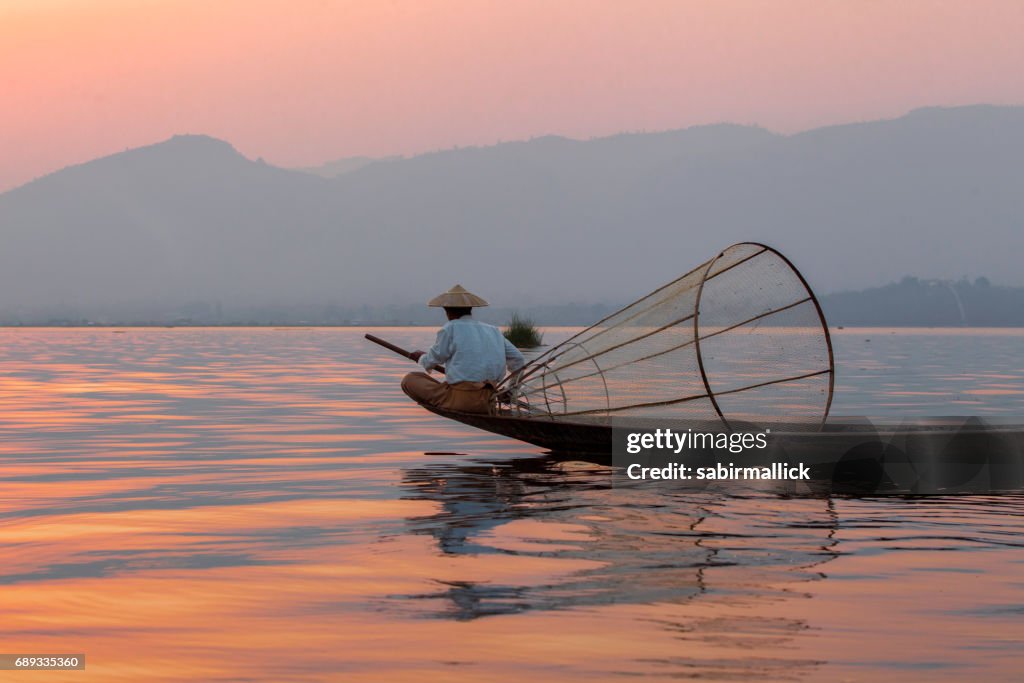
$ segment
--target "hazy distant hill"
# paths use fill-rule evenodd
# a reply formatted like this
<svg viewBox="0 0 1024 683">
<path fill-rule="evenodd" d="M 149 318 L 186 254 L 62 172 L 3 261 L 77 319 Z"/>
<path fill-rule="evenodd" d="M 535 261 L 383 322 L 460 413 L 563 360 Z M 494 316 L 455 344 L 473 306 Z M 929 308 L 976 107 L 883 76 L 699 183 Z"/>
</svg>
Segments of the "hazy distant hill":
<svg viewBox="0 0 1024 683">
<path fill-rule="evenodd" d="M 422 301 L 458 281 L 502 305 L 625 302 L 688 270 L 735 240 L 770 242 L 792 258 L 819 292 L 872 286 L 914 272 L 948 280 L 984 275 L 1007 285 L 1024 285 L 1024 107 L 974 107 L 919 110 L 895 120 L 830 127 L 784 137 L 758 128 L 722 125 L 582 141 L 552 137 L 371 163 L 331 179 L 244 159 L 229 144 L 202 136 L 184 136 L 60 171 L 0 196 L 0 319 L 17 314 L 148 316 L 152 311 L 191 305 L 227 311 L 254 306 L 404 304 Z"/>
<path fill-rule="evenodd" d="M 1024 326 L 1024 288 L 992 285 L 986 278 L 979 278 L 972 282 L 965 280 L 956 281 L 924 280 L 913 277 L 905 277 L 899 282 L 855 292 L 839 292 L 823 297 L 821 302 L 830 325 L 872 326 Z"/>
</svg>

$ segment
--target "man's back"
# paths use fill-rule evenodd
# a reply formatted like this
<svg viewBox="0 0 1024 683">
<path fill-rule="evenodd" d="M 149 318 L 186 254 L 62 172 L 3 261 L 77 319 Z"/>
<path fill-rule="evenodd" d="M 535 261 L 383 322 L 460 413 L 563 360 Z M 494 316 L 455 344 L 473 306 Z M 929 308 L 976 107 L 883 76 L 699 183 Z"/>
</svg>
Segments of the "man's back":
<svg viewBox="0 0 1024 683">
<path fill-rule="evenodd" d="M 461 382 L 496 382 L 504 376 L 506 369 L 514 372 L 526 364 L 522 354 L 505 338 L 497 327 L 464 316 L 447 322 L 438 333 L 435 345 L 420 358 L 420 363 L 427 371 L 438 365 L 444 365 L 446 369 L 446 381 L 450 384 Z"/>
</svg>

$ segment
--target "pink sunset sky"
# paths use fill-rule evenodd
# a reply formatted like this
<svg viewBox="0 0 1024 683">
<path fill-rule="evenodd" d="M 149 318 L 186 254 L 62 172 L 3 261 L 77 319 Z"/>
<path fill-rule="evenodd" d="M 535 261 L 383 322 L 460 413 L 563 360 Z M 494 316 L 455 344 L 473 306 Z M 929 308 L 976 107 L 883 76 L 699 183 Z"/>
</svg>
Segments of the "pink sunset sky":
<svg viewBox="0 0 1024 683">
<path fill-rule="evenodd" d="M 1024 3 L 1019 0 L 764 1 L 556 0 L 451 1 L 445 0 L 0 0 L 0 192 L 62 167 L 183 133 L 203 133 L 230 141 L 244 154 L 284 166 L 314 165 L 345 156 L 411 154 L 458 145 L 480 145 L 547 134 L 584 138 L 625 131 L 669 129 L 725 121 L 759 125 L 785 133 L 832 123 L 897 116 L 918 106 L 981 103 L 1024 104 Z"/>
</svg>

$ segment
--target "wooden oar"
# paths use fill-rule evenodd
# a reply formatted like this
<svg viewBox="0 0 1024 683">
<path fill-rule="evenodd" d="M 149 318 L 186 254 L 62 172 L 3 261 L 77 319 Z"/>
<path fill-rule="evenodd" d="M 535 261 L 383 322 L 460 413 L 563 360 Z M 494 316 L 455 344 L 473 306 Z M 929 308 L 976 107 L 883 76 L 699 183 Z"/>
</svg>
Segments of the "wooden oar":
<svg viewBox="0 0 1024 683">
<path fill-rule="evenodd" d="M 370 334 L 365 334 L 365 338 L 408 359 L 413 360 L 412 353 L 400 347 L 380 338 Z M 436 366 L 432 369 L 444 374 L 446 369 L 442 366 Z"/>
</svg>

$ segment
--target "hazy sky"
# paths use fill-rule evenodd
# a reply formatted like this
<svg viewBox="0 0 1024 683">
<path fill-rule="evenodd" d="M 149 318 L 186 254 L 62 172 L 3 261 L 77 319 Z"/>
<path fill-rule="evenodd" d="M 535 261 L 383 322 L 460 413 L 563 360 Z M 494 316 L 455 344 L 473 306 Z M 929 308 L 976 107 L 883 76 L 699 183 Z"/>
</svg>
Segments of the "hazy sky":
<svg viewBox="0 0 1024 683">
<path fill-rule="evenodd" d="M 1024 104 L 1024 3 L 1020 0 L 753 1 L 449 0 L 0 0 L 0 191 L 66 165 L 185 133 L 205 133 L 231 141 L 244 154 L 284 166 L 311 165 L 346 156 L 403 154 L 552 133 L 578 137 L 724 121 L 755 123 L 784 133 L 830 123 L 895 116 L 917 106 L 980 103 Z"/>
</svg>

